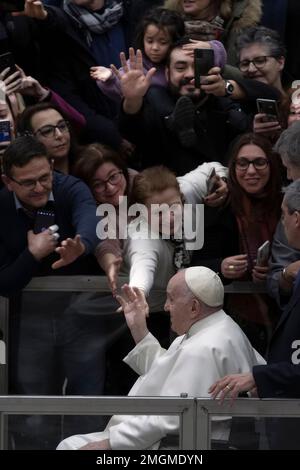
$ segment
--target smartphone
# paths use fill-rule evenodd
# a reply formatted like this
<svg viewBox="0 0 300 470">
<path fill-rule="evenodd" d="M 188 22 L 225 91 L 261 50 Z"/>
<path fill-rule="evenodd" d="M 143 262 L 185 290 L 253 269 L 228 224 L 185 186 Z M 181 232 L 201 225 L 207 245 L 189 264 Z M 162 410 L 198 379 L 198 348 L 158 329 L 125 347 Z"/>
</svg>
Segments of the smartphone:
<svg viewBox="0 0 300 470">
<path fill-rule="evenodd" d="M 274 100 L 258 98 L 257 100 L 256 100 L 258 113 L 262 113 L 266 114 L 266 118 L 265 116 L 264 121 L 265 122 L 279 121 L 279 115 L 277 102 Z"/>
<path fill-rule="evenodd" d="M 7 53 L 0 55 L 0 72 L 9 67 L 10 67 L 10 70 L 8 74 L 9 75 L 17 71 L 14 58 L 12 53 L 11 52 L 7 52 Z"/>
<path fill-rule="evenodd" d="M 201 82 L 201 76 L 207 76 L 209 71 L 213 66 L 214 68 L 214 51 L 211 49 L 195 49 L 194 52 L 194 66 L 195 82 L 195 86 L 196 88 L 200 88 Z"/>
<path fill-rule="evenodd" d="M 37 212 L 35 220 L 34 228 L 33 230 L 35 234 L 42 232 L 50 227 L 50 226 L 55 225 L 55 215 L 54 211 L 46 209 L 41 209 L 37 211 Z"/>
<path fill-rule="evenodd" d="M 211 193 L 215 192 L 218 187 L 215 168 L 213 167 L 210 171 L 209 175 L 207 179 L 207 193 L 209 194 L 213 194 Z"/>
<path fill-rule="evenodd" d="M 10 143 L 11 139 L 11 122 L 8 120 L 0 120 L 0 145 L 6 144 L 7 145 Z"/>
<path fill-rule="evenodd" d="M 24 10 L 25 0 L 1 0 L 0 5 L 0 11 L 2 8 L 2 10 L 7 12 L 22 11 Z"/>
<path fill-rule="evenodd" d="M 256 264 L 259 266 L 266 266 L 269 258 L 270 250 L 270 242 L 268 241 L 266 241 L 259 247 L 257 251 L 257 255 Z"/>
</svg>

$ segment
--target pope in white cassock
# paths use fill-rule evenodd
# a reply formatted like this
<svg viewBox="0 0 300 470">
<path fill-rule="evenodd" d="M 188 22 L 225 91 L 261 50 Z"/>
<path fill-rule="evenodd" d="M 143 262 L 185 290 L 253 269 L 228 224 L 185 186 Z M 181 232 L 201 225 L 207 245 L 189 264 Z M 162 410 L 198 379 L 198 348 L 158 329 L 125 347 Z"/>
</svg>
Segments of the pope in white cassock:
<svg viewBox="0 0 300 470">
<path fill-rule="evenodd" d="M 167 299 L 164 309 L 170 313 L 171 329 L 179 335 L 167 350 L 163 349 L 158 342 L 147 329 L 146 320 L 148 313 L 148 306 L 142 293 L 136 288 L 131 288 L 126 284 L 122 289 L 122 297 L 117 298 L 122 306 L 127 323 L 136 344 L 135 348 L 123 360 L 140 376 L 130 391 L 129 396 L 178 396 L 182 393 L 187 393 L 191 397 L 209 397 L 208 388 L 217 380 L 225 375 L 251 371 L 254 365 L 266 363 L 263 359 L 251 346 L 248 340 L 238 325 L 222 310 L 224 295 L 224 288 L 218 275 L 206 267 L 191 267 L 179 272 L 171 278 L 167 287 Z M 104 431 L 81 435 L 72 436 L 62 441 L 56 449 L 61 450 L 80 449 L 84 450 L 131 449 L 158 449 L 162 439 L 169 435 L 178 435 L 179 423 L 179 416 L 117 415 L 111 418 Z M 227 442 L 230 429 L 230 419 L 214 418 L 212 425 L 212 439 Z"/>
</svg>

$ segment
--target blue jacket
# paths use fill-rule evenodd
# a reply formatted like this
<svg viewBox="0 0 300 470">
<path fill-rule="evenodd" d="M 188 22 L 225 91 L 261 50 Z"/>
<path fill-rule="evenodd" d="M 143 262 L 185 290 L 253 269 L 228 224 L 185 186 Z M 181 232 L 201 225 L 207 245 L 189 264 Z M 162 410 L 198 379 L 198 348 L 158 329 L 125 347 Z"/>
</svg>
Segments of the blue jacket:
<svg viewBox="0 0 300 470">
<path fill-rule="evenodd" d="M 16 209 L 13 193 L 8 191 L 6 187 L 0 191 L 0 210 L 1 214 L 0 235 L 0 295 L 9 296 L 25 287 L 33 276 L 56 274 L 82 274 L 93 268 L 86 263 L 90 257 L 82 256 L 69 266 L 53 271 L 50 265 L 59 257 L 55 252 L 39 262 L 33 256 L 27 248 L 27 232 L 33 228 L 34 221 L 26 215 L 22 209 Z M 53 186 L 55 222 L 59 227 L 60 241 L 70 237 L 72 238 L 79 233 L 86 248 L 86 254 L 92 253 L 99 241 L 96 235 L 96 228 L 97 222 L 95 202 L 87 186 L 79 179 L 54 172 Z"/>
</svg>

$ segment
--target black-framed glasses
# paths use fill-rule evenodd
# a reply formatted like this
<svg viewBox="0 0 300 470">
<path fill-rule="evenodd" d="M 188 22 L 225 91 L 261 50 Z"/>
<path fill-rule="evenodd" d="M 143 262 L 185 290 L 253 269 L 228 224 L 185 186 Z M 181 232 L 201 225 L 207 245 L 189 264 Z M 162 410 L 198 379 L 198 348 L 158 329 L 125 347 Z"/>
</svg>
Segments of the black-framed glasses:
<svg viewBox="0 0 300 470">
<path fill-rule="evenodd" d="M 65 120 L 61 120 L 57 125 L 46 125 L 42 127 L 35 132 L 34 131 L 34 135 L 40 135 L 45 138 L 51 138 L 55 137 L 55 133 L 58 128 L 59 132 L 64 133 L 69 132 L 69 122 Z"/>
<path fill-rule="evenodd" d="M 249 68 L 251 63 L 255 66 L 256 69 L 262 69 L 265 65 L 267 61 L 268 58 L 274 58 L 274 56 L 258 56 L 250 60 L 246 59 L 239 62 L 238 65 L 238 67 L 242 73 L 248 71 Z"/>
<path fill-rule="evenodd" d="M 119 171 L 114 173 L 108 178 L 104 181 L 102 181 L 96 180 L 93 184 L 92 186 L 93 190 L 99 193 L 104 192 L 108 183 L 112 185 L 117 185 L 121 180 L 123 173 L 123 171 L 121 170 Z"/>
<path fill-rule="evenodd" d="M 37 182 L 38 183 L 43 186 L 47 187 L 51 181 L 52 173 L 48 173 L 36 179 L 19 181 L 14 178 L 11 176 L 9 176 L 10 179 L 19 185 L 29 190 L 33 190 L 36 186 Z"/>
<path fill-rule="evenodd" d="M 269 162 L 266 158 L 260 157 L 252 159 L 251 160 L 246 158 L 241 157 L 235 160 L 235 165 L 237 169 L 241 171 L 246 171 L 252 163 L 256 170 L 262 170 L 266 169 L 269 164 Z"/>
</svg>

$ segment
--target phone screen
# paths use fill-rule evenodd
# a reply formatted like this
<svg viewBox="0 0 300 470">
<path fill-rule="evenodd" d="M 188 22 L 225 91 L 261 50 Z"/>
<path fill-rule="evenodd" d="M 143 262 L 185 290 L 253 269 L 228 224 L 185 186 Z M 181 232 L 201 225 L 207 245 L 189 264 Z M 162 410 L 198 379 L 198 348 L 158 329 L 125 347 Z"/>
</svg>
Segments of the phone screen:
<svg viewBox="0 0 300 470">
<path fill-rule="evenodd" d="M 11 125 L 10 121 L 6 120 L 2 120 L 4 121 L 0 121 L 0 144 L 6 143 L 4 144 L 9 144 L 11 140 Z"/>
<path fill-rule="evenodd" d="M 33 230 L 35 234 L 42 232 L 51 226 L 55 224 L 55 215 L 54 211 L 45 209 L 41 209 L 39 210 L 38 210 L 36 215 L 34 227 L 34 230 Z"/>
</svg>

